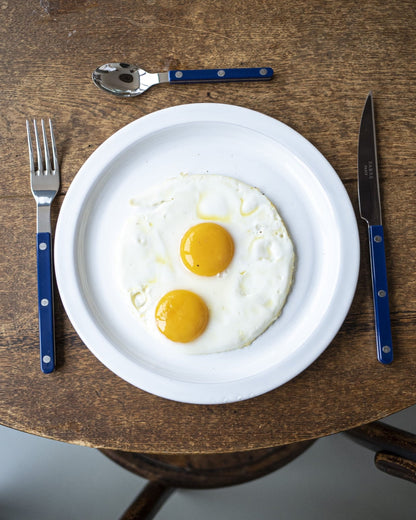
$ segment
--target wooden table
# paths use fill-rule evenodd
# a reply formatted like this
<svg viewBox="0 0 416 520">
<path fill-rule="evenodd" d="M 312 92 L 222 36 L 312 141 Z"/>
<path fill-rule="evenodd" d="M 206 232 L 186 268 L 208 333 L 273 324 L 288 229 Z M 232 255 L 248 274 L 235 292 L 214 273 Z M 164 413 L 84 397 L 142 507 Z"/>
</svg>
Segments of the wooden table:
<svg viewBox="0 0 416 520">
<path fill-rule="evenodd" d="M 415 216 L 416 68 L 416 16 L 413 0 L 329 1 L 221 1 L 127 0 L 123 2 L 84 0 L 18 1 L 0 0 L 0 42 L 3 67 L 0 99 L 2 288 L 1 292 L 0 423 L 34 434 L 81 445 L 154 453 L 214 453 L 270 447 L 328 435 L 378 419 L 416 403 L 416 221 Z M 25 118 L 53 116 L 61 161 L 62 187 L 52 212 L 55 221 L 70 183 L 85 160 L 108 137 L 129 122 L 161 108 L 187 103 L 216 102 L 246 106 L 278 119 L 304 135 L 326 156 L 341 178 L 357 211 L 356 157 L 359 122 L 365 98 L 371 89 L 375 95 L 381 181 L 395 359 L 391 366 L 382 366 L 376 359 L 366 226 L 360 220 L 362 259 L 357 292 L 345 323 L 329 347 L 308 369 L 282 387 L 256 398 L 234 404 L 203 406 L 177 403 L 145 393 L 123 381 L 102 365 L 78 338 L 56 294 L 56 330 L 58 369 L 51 375 L 43 375 L 39 368 L 35 239 L 35 204 L 30 191 Z M 265 83 L 160 86 L 133 100 L 118 99 L 98 90 L 89 79 L 93 68 L 108 61 L 129 61 L 153 72 L 175 68 L 204 68 L 268 65 L 276 69 L 273 81 Z"/>
</svg>

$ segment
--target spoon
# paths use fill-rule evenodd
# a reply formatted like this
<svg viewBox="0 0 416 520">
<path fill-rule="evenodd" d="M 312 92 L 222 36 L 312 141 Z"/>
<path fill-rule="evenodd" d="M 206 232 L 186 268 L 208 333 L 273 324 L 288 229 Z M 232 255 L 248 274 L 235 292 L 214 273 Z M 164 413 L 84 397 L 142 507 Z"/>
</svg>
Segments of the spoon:
<svg viewBox="0 0 416 520">
<path fill-rule="evenodd" d="M 188 83 L 211 82 L 242 81 L 267 80 L 272 78 L 273 74 L 273 69 L 268 67 L 254 68 L 214 69 L 192 70 L 174 70 L 158 73 L 150 73 L 136 66 L 123 63 L 108 63 L 97 68 L 92 75 L 92 79 L 95 85 L 108 92 L 121 97 L 133 97 L 141 94 L 154 85 L 161 83 Z"/>
</svg>

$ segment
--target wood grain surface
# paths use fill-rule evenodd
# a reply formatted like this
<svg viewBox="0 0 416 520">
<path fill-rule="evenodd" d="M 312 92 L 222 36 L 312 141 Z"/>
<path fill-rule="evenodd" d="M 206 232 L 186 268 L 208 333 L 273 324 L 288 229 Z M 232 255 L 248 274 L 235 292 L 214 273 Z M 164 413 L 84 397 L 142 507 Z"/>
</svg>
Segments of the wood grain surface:
<svg viewBox="0 0 416 520">
<path fill-rule="evenodd" d="M 416 212 L 415 208 L 416 78 L 416 16 L 414 0 L 271 1 L 155 0 L 140 1 L 0 0 L 0 46 L 3 68 L 0 94 L 1 220 L 1 271 L 0 423 L 38 435 L 87 446 L 152 453 L 217 453 L 266 448 L 327 435 L 373 421 L 416 403 Z M 334 341 L 308 369 L 282 387 L 257 398 L 233 404 L 210 406 L 183 404 L 153 396 L 126 383 L 102 365 L 78 338 L 56 294 L 57 371 L 43 376 L 39 367 L 35 239 L 35 203 L 30 191 L 25 118 L 53 117 L 61 164 L 62 188 L 53 208 L 54 223 L 71 181 L 90 154 L 108 137 L 128 123 L 158 109 L 187 103 L 212 102 L 235 104 L 265 113 L 296 129 L 323 153 L 340 176 L 357 211 L 356 159 L 359 123 L 365 99 L 370 89 L 374 92 L 377 120 L 378 144 L 395 360 L 389 368 L 376 361 L 373 315 L 366 226 L 359 221 L 362 256 L 358 287 L 350 312 Z M 271 82 L 158 86 L 136 99 L 118 99 L 98 90 L 90 80 L 92 69 L 108 61 L 127 61 L 154 72 L 175 68 L 198 68 L 272 66 L 276 74 Z"/>
</svg>

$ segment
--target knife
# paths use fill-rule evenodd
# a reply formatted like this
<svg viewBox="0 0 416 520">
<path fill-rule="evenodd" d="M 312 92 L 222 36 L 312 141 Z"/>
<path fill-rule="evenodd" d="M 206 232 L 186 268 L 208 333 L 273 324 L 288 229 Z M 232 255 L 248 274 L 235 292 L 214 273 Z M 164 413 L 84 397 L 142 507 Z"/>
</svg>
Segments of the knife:
<svg viewBox="0 0 416 520">
<path fill-rule="evenodd" d="M 384 364 L 390 364 L 393 360 L 393 351 L 390 318 L 384 238 L 381 214 L 381 208 L 378 173 L 376 140 L 373 97 L 371 91 L 367 98 L 362 115 L 359 137 L 358 152 L 358 188 L 359 206 L 361 218 L 367 222 L 368 226 L 369 243 L 372 283 L 375 320 L 375 325 L 377 352 L 377 359 Z"/>
</svg>

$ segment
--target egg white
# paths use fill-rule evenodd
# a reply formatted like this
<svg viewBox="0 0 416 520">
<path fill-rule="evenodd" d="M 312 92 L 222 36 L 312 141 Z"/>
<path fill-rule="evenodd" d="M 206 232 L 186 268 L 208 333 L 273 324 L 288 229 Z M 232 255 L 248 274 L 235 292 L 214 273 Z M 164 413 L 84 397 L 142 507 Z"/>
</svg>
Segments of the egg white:
<svg viewBox="0 0 416 520">
<path fill-rule="evenodd" d="M 162 341 L 188 354 L 205 354 L 225 351 L 248 346 L 277 319 L 281 312 L 291 287 L 295 258 L 294 247 L 285 226 L 274 205 L 259 190 L 233 178 L 219 175 L 202 174 L 190 175 L 181 174 L 151 188 L 130 201 L 132 213 L 122 230 L 117 250 L 117 267 L 122 291 L 126 294 L 129 304 L 147 331 Z M 233 259 L 227 269 L 213 277 L 200 276 L 191 272 L 183 265 L 180 255 L 180 241 L 189 228 L 201 222 L 215 222 L 227 229 L 234 241 L 235 250 Z M 166 339 L 156 326 L 154 314 L 157 303 L 164 294 L 174 289 L 186 289 L 194 292 L 203 298 L 209 309 L 209 323 L 202 335 L 190 343 L 175 343 Z"/>
</svg>

